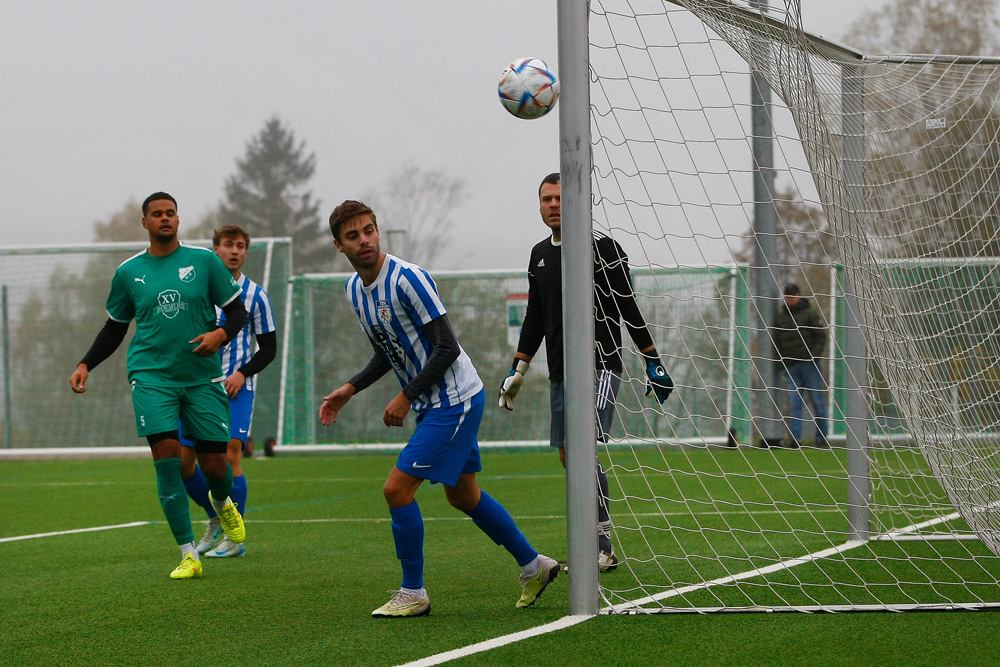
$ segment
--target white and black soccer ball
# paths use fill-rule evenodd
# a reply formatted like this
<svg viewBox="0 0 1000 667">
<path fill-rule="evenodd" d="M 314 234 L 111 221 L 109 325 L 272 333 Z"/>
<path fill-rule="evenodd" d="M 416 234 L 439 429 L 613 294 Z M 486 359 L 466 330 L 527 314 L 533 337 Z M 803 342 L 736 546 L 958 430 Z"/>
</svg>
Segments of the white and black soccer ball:
<svg viewBox="0 0 1000 667">
<path fill-rule="evenodd" d="M 520 58 L 507 66 L 501 74 L 498 86 L 498 92 L 501 103 L 514 116 L 524 119 L 534 119 L 543 116 L 555 106 L 559 92 L 559 82 L 555 75 L 545 62 L 537 58 Z"/>
</svg>

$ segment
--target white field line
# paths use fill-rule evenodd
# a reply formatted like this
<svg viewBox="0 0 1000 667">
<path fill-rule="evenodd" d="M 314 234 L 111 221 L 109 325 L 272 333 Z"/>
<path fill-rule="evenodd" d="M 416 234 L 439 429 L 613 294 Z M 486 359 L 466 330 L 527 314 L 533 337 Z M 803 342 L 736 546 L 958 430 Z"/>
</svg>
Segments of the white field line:
<svg viewBox="0 0 1000 667">
<path fill-rule="evenodd" d="M 113 525 L 76 529 L 38 534 L 0 538 L 0 543 L 39 538 L 81 533 L 100 531 L 149 525 L 152 522 L 146 521 L 140 521 L 123 524 Z"/>
<path fill-rule="evenodd" d="M 375 523 L 390 522 L 389 516 L 369 518 L 330 518 L 308 519 L 246 519 L 247 524 L 296 524 L 319 523 Z M 0 538 L 0 543 L 54 536 L 150 525 L 154 521 L 140 521 L 124 524 L 77 529 L 29 535 Z M 565 520 L 565 515 L 524 515 L 512 517 L 516 520 Z M 426 517 L 422 518 L 426 522 L 449 521 L 472 521 L 467 516 Z M 634 514 L 633 516 L 663 517 L 668 516 L 691 516 L 691 513 L 681 512 L 674 513 L 660 513 Z M 773 510 L 752 512 L 753 515 L 771 514 L 810 513 L 806 510 L 786 511 Z M 735 514 L 744 515 L 748 513 L 739 511 L 723 512 L 698 512 L 693 514 L 700 515 Z M 824 512 L 839 512 L 835 509 L 825 509 Z"/>
<path fill-rule="evenodd" d="M 576 625 L 593 617 L 586 615 L 571 615 L 550 623 L 478 643 L 419 659 L 399 666 L 400 667 L 429 667 L 490 650 L 533 637 L 564 629 Z"/>
<path fill-rule="evenodd" d="M 866 541 L 850 540 L 841 545 L 777 563 L 769 566 L 739 573 L 697 584 L 669 590 L 650 596 L 608 607 L 604 611 L 615 612 L 638 608 L 646 604 L 723 584 L 744 580 L 776 572 L 829 557 L 865 545 Z M 887 535 L 899 535 L 910 534 L 921 529 L 960 518 L 960 513 L 953 513 L 891 531 Z"/>
</svg>

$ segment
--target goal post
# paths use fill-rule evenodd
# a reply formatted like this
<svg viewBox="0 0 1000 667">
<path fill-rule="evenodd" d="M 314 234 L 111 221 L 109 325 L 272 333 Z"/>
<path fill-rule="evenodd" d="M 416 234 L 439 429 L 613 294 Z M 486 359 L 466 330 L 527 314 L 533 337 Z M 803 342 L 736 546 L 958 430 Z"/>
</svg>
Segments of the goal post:
<svg viewBox="0 0 1000 667">
<path fill-rule="evenodd" d="M 565 327 L 593 315 L 581 284 L 593 258 L 573 255 L 568 236 L 589 214 L 594 229 L 615 238 L 627 251 L 633 272 L 746 259 L 747 230 L 754 228 L 754 144 L 766 138 L 774 148 L 775 183 L 767 194 L 778 216 L 777 229 L 759 231 L 777 248 L 760 267 L 777 281 L 802 283 L 803 294 L 820 306 L 832 339 L 825 401 L 832 401 L 832 449 L 716 445 L 701 428 L 696 386 L 738 385 L 737 378 L 708 375 L 705 335 L 656 313 L 655 302 L 674 305 L 676 292 L 635 289 L 668 372 L 678 368 L 677 390 L 663 406 L 639 400 L 645 382 L 632 350 L 627 350 L 613 439 L 597 450 L 611 483 L 612 539 L 621 564 L 592 590 L 590 577 L 571 578 L 571 612 L 591 613 L 587 603 L 596 593 L 608 613 L 697 611 L 974 609 L 1000 606 L 1000 374 L 993 360 L 1000 358 L 1000 222 L 994 205 L 1000 196 L 1000 59 L 939 56 L 872 57 L 804 33 L 795 0 L 763 12 L 724 0 L 593 0 L 587 22 L 571 13 L 586 3 L 560 2 L 560 142 L 563 164 Z M 750 117 L 750 71 L 759 73 L 778 97 L 770 111 L 774 137 L 759 137 Z M 776 379 L 762 407 L 746 400 L 749 421 L 777 412 L 788 443 L 790 388 Z M 750 277 L 742 306 L 765 327 L 779 301 Z M 775 357 L 768 337 L 742 341 L 755 376 L 768 378 Z M 567 396 L 567 424 L 593 423 L 588 381 L 578 379 L 575 393 Z M 589 39 L 586 54 L 566 48 L 570 28 Z M 582 500 L 569 518 L 571 532 L 589 520 Z M 573 182 L 580 164 L 590 165 L 590 191 Z M 585 68 L 590 95 L 568 94 Z M 593 498 L 589 480 L 567 498 Z M 583 539 L 596 560 L 596 542 L 582 532 L 568 541 Z M 688 428 L 695 436 L 682 442 L 670 436 Z M 806 431 L 811 428 L 813 404 L 805 402 Z M 569 438 L 593 439 L 581 428 Z M 692 308 L 706 305 L 689 292 Z"/>
<path fill-rule="evenodd" d="M 598 608 L 597 453 L 595 415 L 594 322 L 594 276 L 593 229 L 591 213 L 590 86 L 588 26 L 589 4 L 570 0 L 559 0 L 557 7 L 561 90 L 563 104 L 559 111 L 562 233 L 563 341 L 566 417 L 567 537 L 569 571 L 569 610 L 571 614 L 597 614 Z"/>
</svg>

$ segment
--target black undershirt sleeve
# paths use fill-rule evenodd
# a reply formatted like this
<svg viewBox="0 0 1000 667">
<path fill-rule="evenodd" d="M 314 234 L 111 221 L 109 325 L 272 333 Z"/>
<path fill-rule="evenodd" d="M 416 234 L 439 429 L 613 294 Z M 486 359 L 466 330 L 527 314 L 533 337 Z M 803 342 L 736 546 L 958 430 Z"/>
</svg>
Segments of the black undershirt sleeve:
<svg viewBox="0 0 1000 667">
<path fill-rule="evenodd" d="M 608 283 L 622 320 L 631 338 L 639 350 L 646 349 L 654 344 L 645 320 L 635 299 L 627 257 L 616 243 L 610 257 L 605 258 Z"/>
<path fill-rule="evenodd" d="M 246 323 L 248 314 L 241 298 L 237 297 L 230 301 L 222 310 L 226 318 L 225 324 L 221 327 L 226 334 L 226 339 L 224 344 L 227 344 L 242 330 Z"/>
<path fill-rule="evenodd" d="M 99 364 L 106 359 L 117 349 L 124 339 L 128 331 L 129 323 L 117 321 L 109 318 L 102 329 L 98 334 L 93 344 L 80 363 L 87 366 L 88 371 L 92 370 Z"/>
<path fill-rule="evenodd" d="M 276 331 L 263 334 L 256 335 L 256 340 L 258 345 L 258 349 L 247 363 L 238 370 L 244 377 L 248 378 L 258 373 L 263 370 L 275 359 L 277 351 L 277 344 Z"/>
<path fill-rule="evenodd" d="M 384 355 L 373 342 L 369 339 L 375 353 L 364 368 L 356 374 L 348 381 L 355 389 L 355 394 L 370 386 L 376 381 L 386 374 L 392 367 Z"/>
<path fill-rule="evenodd" d="M 431 354 L 420 373 L 401 391 L 405 397 L 412 402 L 418 397 L 428 391 L 445 373 L 460 355 L 461 349 L 446 314 L 445 314 L 424 325 L 423 331 L 429 338 L 431 345 Z"/>
<path fill-rule="evenodd" d="M 540 293 L 541 288 L 536 277 L 531 272 L 529 263 L 528 284 L 529 282 L 528 301 L 522 324 L 516 351 L 533 358 L 540 346 L 545 334 L 544 319 L 545 315 L 543 309 Z M 561 313 L 557 316 L 561 317 Z"/>
</svg>

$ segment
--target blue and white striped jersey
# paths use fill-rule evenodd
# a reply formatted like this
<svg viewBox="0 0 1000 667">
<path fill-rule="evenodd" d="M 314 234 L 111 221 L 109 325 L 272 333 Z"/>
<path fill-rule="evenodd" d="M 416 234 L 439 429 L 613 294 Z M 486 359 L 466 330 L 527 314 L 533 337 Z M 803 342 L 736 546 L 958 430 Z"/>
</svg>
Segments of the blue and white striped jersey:
<svg viewBox="0 0 1000 667">
<path fill-rule="evenodd" d="M 365 286 L 357 273 L 348 280 L 345 291 L 362 329 L 391 364 L 402 387 L 408 385 L 420 372 L 429 358 L 431 350 L 430 342 L 422 330 L 424 325 L 446 313 L 433 280 L 423 268 L 387 254 L 379 275 L 371 285 Z M 462 348 L 457 359 L 429 391 L 412 403 L 414 411 L 421 412 L 431 408 L 457 405 L 474 396 L 483 389 L 483 384 L 471 360 Z"/>
<path fill-rule="evenodd" d="M 237 282 L 241 290 L 240 296 L 248 312 L 248 319 L 242 331 L 228 344 L 219 350 L 223 373 L 227 378 L 241 368 L 250 360 L 254 353 L 253 344 L 256 335 L 274 332 L 276 328 L 270 302 L 265 290 L 242 273 Z M 250 376 L 243 387 L 254 392 L 256 376 Z M 225 323 L 225 315 L 217 310 L 219 327 Z"/>
</svg>

